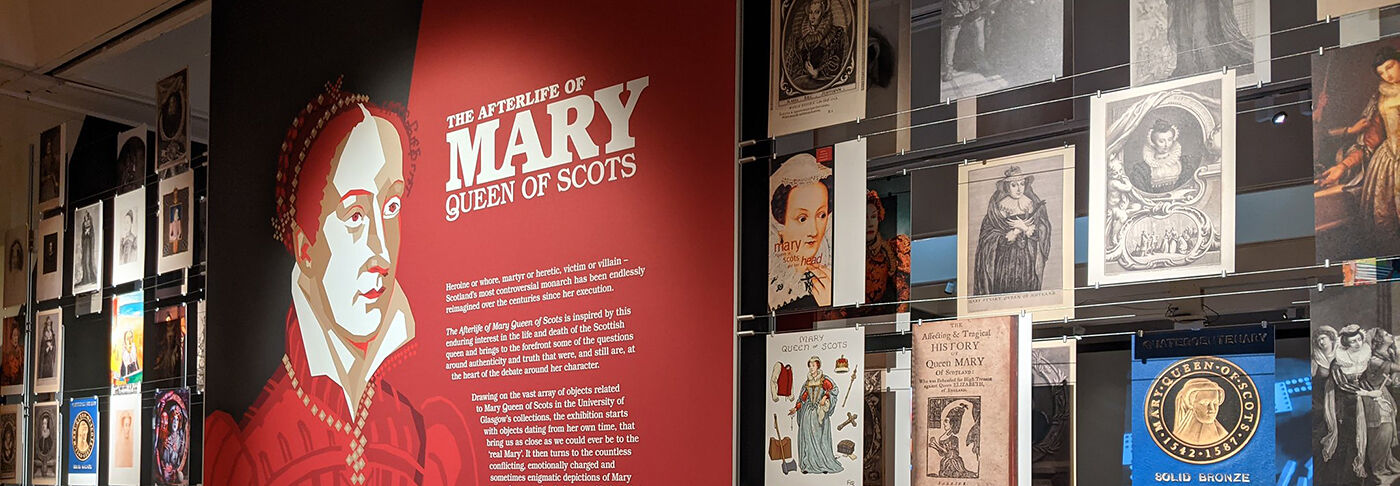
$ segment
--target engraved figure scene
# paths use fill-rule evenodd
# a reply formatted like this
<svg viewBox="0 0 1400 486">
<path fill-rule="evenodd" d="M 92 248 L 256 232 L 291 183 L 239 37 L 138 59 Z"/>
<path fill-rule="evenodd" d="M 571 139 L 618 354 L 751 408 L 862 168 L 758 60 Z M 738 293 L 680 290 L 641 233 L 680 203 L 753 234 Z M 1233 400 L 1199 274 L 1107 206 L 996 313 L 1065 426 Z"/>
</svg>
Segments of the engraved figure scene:
<svg viewBox="0 0 1400 486">
<path fill-rule="evenodd" d="M 1106 145 L 1107 163 L 1105 221 L 1104 274 L 1110 276 L 1151 269 L 1222 265 L 1223 174 L 1224 168 L 1220 99 L 1222 87 L 1217 79 L 1173 89 L 1108 103 Z"/>
<path fill-rule="evenodd" d="M 783 0 L 782 9 L 781 57 L 779 99 L 786 100 L 857 82 L 856 61 L 856 47 L 864 47 L 865 42 L 856 43 L 857 28 L 857 15 L 854 0 Z"/>
<path fill-rule="evenodd" d="M 1256 2 L 1265 0 L 1133 0 L 1130 4 L 1130 24 L 1132 44 L 1132 84 L 1136 86 L 1169 79 L 1186 77 L 1217 71 L 1227 66 L 1237 70 L 1238 75 L 1247 76 L 1256 73 L 1255 59 L 1256 25 L 1267 25 L 1268 17 L 1256 18 Z M 1269 38 L 1265 34 L 1260 41 L 1267 44 Z"/>
<path fill-rule="evenodd" d="M 925 476 L 937 478 L 979 478 L 981 447 L 980 433 L 981 423 L 981 397 L 977 396 L 962 397 L 929 397 L 925 446 L 927 456 Z"/>
<path fill-rule="evenodd" d="M 942 3 L 941 79 L 940 99 L 958 99 L 1049 79 L 1063 74 L 1064 0 L 947 0 Z"/>
<path fill-rule="evenodd" d="M 1389 283 L 1312 291 L 1312 347 L 1313 453 L 1315 484 L 1322 486 L 1358 484 L 1394 484 L 1400 480 L 1400 451 L 1397 447 L 1397 412 L 1396 381 L 1400 374 L 1400 349 L 1395 338 L 1397 313 L 1400 309 L 1400 287 Z"/>
</svg>

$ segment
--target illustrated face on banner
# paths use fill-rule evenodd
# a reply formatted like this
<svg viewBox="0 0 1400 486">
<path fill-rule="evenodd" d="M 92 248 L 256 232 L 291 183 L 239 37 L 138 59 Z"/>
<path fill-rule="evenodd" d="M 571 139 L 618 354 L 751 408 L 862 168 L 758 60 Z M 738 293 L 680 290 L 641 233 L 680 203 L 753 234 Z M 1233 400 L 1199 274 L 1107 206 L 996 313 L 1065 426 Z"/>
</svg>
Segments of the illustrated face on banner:
<svg viewBox="0 0 1400 486">
<path fill-rule="evenodd" d="M 817 255 L 828 227 L 830 211 L 827 204 L 829 189 L 823 184 L 815 182 L 793 187 L 789 192 L 784 211 L 784 223 L 779 233 L 785 243 L 791 242 L 795 245 L 791 254 L 802 261 L 809 261 Z"/>
<path fill-rule="evenodd" d="M 318 230 L 314 237 L 298 234 L 298 246 L 310 249 L 298 256 L 298 263 L 315 284 L 308 294 L 319 302 L 338 331 L 357 338 L 367 337 L 381 329 L 396 287 L 393 263 L 397 259 L 400 237 L 398 214 L 402 208 L 401 197 L 405 189 L 402 145 L 396 128 L 387 120 L 372 116 L 362 105 L 359 111 L 341 116 L 364 117 L 339 144 L 344 147 L 338 156 L 330 161 L 330 174 L 321 199 Z"/>
</svg>

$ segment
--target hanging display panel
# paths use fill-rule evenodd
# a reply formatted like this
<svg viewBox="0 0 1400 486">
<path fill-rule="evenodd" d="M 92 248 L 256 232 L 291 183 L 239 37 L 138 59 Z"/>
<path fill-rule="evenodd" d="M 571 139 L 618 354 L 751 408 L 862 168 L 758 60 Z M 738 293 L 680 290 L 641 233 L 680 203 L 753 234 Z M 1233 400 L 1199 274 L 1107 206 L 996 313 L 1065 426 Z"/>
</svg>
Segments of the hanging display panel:
<svg viewBox="0 0 1400 486">
<path fill-rule="evenodd" d="M 1394 195 L 1394 186 L 1400 178 L 1400 150 L 1396 149 L 1395 136 L 1400 134 L 1400 120 L 1390 114 L 1400 101 L 1400 40 L 1387 39 L 1330 51 L 1324 56 L 1312 56 L 1313 102 L 1314 193 L 1316 258 L 1318 262 L 1400 255 L 1400 203 Z"/>
<path fill-rule="evenodd" d="M 958 281 L 961 285 L 957 315 L 964 317 L 1030 311 L 1041 321 L 1074 317 L 1074 146 L 962 165 L 959 169 Z"/>
<path fill-rule="evenodd" d="M 1391 5 L 1395 3 L 1394 0 L 1317 0 L 1317 20 L 1325 20 L 1330 17 L 1338 17 L 1360 11 L 1370 9 L 1374 9 Z"/>
<path fill-rule="evenodd" d="M 17 395 L 23 393 L 25 374 L 25 342 L 23 320 L 18 316 L 3 318 L 3 336 L 0 336 L 0 395 Z"/>
<path fill-rule="evenodd" d="M 7 230 L 4 242 L 5 247 L 4 288 L 3 300 L 0 307 L 7 307 L 19 305 L 25 302 L 28 290 L 29 281 L 28 244 L 28 232 L 26 226 L 17 226 Z"/>
<path fill-rule="evenodd" d="M 99 406 L 97 397 L 70 400 L 69 409 L 67 471 L 66 480 L 69 485 L 94 486 L 98 484 L 98 442 Z"/>
<path fill-rule="evenodd" d="M 1011 484 L 1030 484 L 1030 414 L 1031 376 L 1030 315 L 917 322 L 913 327 L 914 449 L 913 485 L 918 486 L 1001 486 Z"/>
<path fill-rule="evenodd" d="M 117 139 L 117 155 L 118 187 L 127 188 L 143 184 L 145 178 L 148 165 L 147 135 L 148 129 L 146 125 L 139 125 L 132 129 L 119 133 Z"/>
<path fill-rule="evenodd" d="M 36 201 L 35 207 L 41 213 L 63 205 L 65 200 L 67 160 L 66 125 L 61 124 L 43 131 L 39 136 L 36 149 L 37 159 L 37 188 L 35 189 Z"/>
<path fill-rule="evenodd" d="M 861 139 L 780 157 L 771 166 L 769 181 L 769 276 L 768 297 L 770 309 L 776 312 L 788 312 L 864 302 L 866 292 L 865 261 L 867 242 L 862 236 L 868 233 L 869 208 L 864 202 L 867 198 L 865 172 L 865 141 Z"/>
<path fill-rule="evenodd" d="M 1132 426 L 1132 483 L 1136 485 L 1176 484 L 1193 485 L 1228 483 L 1262 485 L 1275 485 L 1274 329 L 1255 326 L 1238 326 L 1150 333 L 1133 338 L 1131 422 Z"/>
<path fill-rule="evenodd" d="M 156 88 L 157 98 L 157 138 L 156 171 L 164 176 L 181 165 L 190 161 L 189 119 L 189 95 L 186 68 L 181 70 L 157 82 Z"/>
<path fill-rule="evenodd" d="M 140 467 L 142 410 L 141 405 L 142 394 L 137 393 L 110 395 L 107 429 L 108 444 L 107 450 L 107 476 L 109 484 L 116 486 L 139 486 L 141 475 Z"/>
<path fill-rule="evenodd" d="M 50 393 L 59 391 L 61 383 L 63 359 L 63 345 L 64 329 L 62 309 L 56 308 L 39 312 L 36 316 L 33 365 L 34 373 L 32 386 L 34 393 Z"/>
<path fill-rule="evenodd" d="M 1311 292 L 1312 369 L 1314 424 L 1312 434 L 1312 457 L 1314 465 L 1314 485 L 1323 486 L 1365 484 L 1400 474 L 1400 457 L 1392 447 L 1396 436 L 1395 424 L 1400 415 L 1390 383 L 1395 372 L 1400 372 L 1400 354 L 1394 337 L 1400 330 L 1396 323 L 1400 313 L 1400 287 L 1392 283 L 1379 283 L 1374 285 L 1333 288 Z"/>
<path fill-rule="evenodd" d="M 1235 270 L 1235 85 L 1233 72 L 1203 75 L 1091 97 L 1090 137 L 1091 141 L 1089 202 L 1088 283 L 1092 285 L 1218 274 Z"/>
<path fill-rule="evenodd" d="M 171 387 L 184 385 L 184 375 L 187 328 L 186 319 L 186 307 L 183 303 L 156 309 L 154 322 L 146 335 L 147 345 L 143 354 L 146 364 L 143 378 L 145 382 L 160 387 Z"/>
<path fill-rule="evenodd" d="M 146 210 L 146 195 L 144 186 L 129 192 L 117 195 L 114 200 L 112 241 L 110 246 L 113 251 L 111 284 L 116 285 L 141 279 L 144 275 L 145 266 Z"/>
<path fill-rule="evenodd" d="M 866 113 L 866 94 L 868 7 L 866 0 L 772 0 L 769 108 L 769 136 L 773 137 L 861 119 Z"/>
<path fill-rule="evenodd" d="M 841 329 L 768 335 L 767 344 L 771 388 L 767 407 L 773 423 L 765 466 L 765 483 L 775 485 L 856 484 L 862 482 L 864 418 L 863 392 L 864 384 L 858 385 L 864 358 L 864 331 L 860 328 Z M 854 392 L 856 401 L 849 400 Z"/>
<path fill-rule="evenodd" d="M 38 254 L 38 275 L 35 287 L 35 299 L 40 302 L 61 297 L 63 292 L 63 283 L 64 219 L 61 213 L 40 221 L 35 236 L 35 243 L 39 245 Z"/>
<path fill-rule="evenodd" d="M 1269 0 L 1193 0 L 1179 1 L 1157 0 L 1131 0 L 1129 4 L 1131 69 L 1132 85 L 1139 86 L 1166 80 L 1210 73 L 1227 67 L 1236 71 L 1238 85 L 1250 85 L 1270 81 L 1271 68 Z"/>
<path fill-rule="evenodd" d="M 189 267 L 192 262 L 193 234 L 192 230 L 193 208 L 193 172 L 188 170 L 180 174 L 161 180 L 159 186 L 159 225 L 157 234 L 160 241 L 157 268 L 158 273 L 164 273 Z"/>
<path fill-rule="evenodd" d="M 863 485 L 868 486 L 880 486 L 884 484 L 885 473 L 884 460 L 887 453 L 884 448 L 885 400 L 885 380 L 886 370 L 875 370 L 867 369 L 862 371 L 864 375 L 864 416 L 860 419 L 864 422 L 863 439 L 864 443 L 863 474 Z"/>
<path fill-rule="evenodd" d="M 670 3 L 635 0 L 598 5 L 566 1 L 543 6 L 485 2 L 353 2 L 333 9 L 292 6 L 274 9 L 213 7 L 214 45 L 246 45 L 214 58 L 214 73 L 238 73 L 239 80 L 215 78 L 211 97 L 248 110 L 214 110 L 210 140 L 232 164 L 209 163 L 210 267 L 209 293 L 243 297 L 208 300 L 208 389 L 203 478 L 206 484 L 600 484 L 725 483 L 733 480 L 733 412 L 733 386 L 707 387 L 702 400 L 678 400 L 673 384 L 734 375 L 736 13 L 733 2 Z M 380 36 L 361 33 L 364 18 L 375 18 Z M 285 56 L 285 45 L 297 45 L 316 55 Z M 274 46 L 260 40 L 274 33 L 285 41 Z"/>
<path fill-rule="evenodd" d="M 942 36 L 940 99 L 960 99 L 1050 79 L 1064 74 L 1064 0 L 947 0 L 943 5 L 941 22 Z"/>
<path fill-rule="evenodd" d="M 30 451 L 29 480 L 31 484 L 46 485 L 56 484 L 58 476 L 59 453 L 62 449 L 61 418 L 57 401 L 34 403 L 30 412 L 32 419 L 29 447 Z"/>
<path fill-rule="evenodd" d="M 72 259 L 72 289 L 75 296 L 81 294 L 100 290 L 105 272 L 103 265 L 103 246 L 104 242 L 103 231 L 103 205 L 100 201 L 91 205 L 78 208 L 74 211 L 73 222 L 74 241 Z"/>
<path fill-rule="evenodd" d="M 819 313 L 819 320 L 862 318 L 884 316 L 894 320 L 893 314 L 909 312 L 911 263 L 911 209 L 910 179 L 907 175 L 866 181 L 864 224 L 864 304 L 857 307 L 844 307 Z"/>
<path fill-rule="evenodd" d="M 158 486 L 184 486 L 189 484 L 189 461 L 190 457 L 189 436 L 189 390 L 185 388 L 157 390 L 155 405 L 153 409 L 153 457 L 152 476 L 154 484 Z"/>
<path fill-rule="evenodd" d="M 142 290 L 114 296 L 111 301 L 111 314 L 112 318 L 109 361 L 111 376 L 110 382 L 113 394 L 134 393 L 140 392 L 144 376 L 143 360 L 144 352 L 144 306 Z"/>
<path fill-rule="evenodd" d="M 1077 481 L 1077 390 L 1077 340 L 1034 342 L 1032 348 L 1031 434 L 1032 454 L 1031 464 L 1033 484 L 1048 486 L 1074 486 Z"/>
<path fill-rule="evenodd" d="M 9 482 L 14 482 L 18 480 L 21 468 L 26 464 L 22 439 L 21 405 L 2 405 L 0 409 L 0 481 Z"/>
</svg>

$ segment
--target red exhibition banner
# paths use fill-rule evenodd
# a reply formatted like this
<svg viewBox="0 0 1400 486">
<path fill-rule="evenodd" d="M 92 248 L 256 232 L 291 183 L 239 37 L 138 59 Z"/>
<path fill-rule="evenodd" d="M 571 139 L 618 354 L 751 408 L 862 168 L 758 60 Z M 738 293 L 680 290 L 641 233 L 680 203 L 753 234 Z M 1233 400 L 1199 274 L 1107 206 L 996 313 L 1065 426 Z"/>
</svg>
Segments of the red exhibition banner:
<svg viewBox="0 0 1400 486">
<path fill-rule="evenodd" d="M 206 480 L 211 484 L 665 484 L 727 484 L 732 482 L 735 273 L 735 4 L 723 2 L 456 2 L 429 0 L 423 4 L 407 102 L 355 95 L 353 85 L 330 82 L 293 123 L 278 160 L 276 237 L 295 260 L 286 324 L 287 354 L 245 416 L 213 412 L 208 420 Z"/>
</svg>

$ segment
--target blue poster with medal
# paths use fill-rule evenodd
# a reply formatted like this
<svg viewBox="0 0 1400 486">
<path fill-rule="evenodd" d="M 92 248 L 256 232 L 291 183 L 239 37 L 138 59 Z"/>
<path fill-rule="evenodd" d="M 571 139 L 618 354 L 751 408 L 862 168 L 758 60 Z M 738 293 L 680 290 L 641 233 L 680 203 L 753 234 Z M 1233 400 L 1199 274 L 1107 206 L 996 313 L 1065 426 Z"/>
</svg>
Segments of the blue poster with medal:
<svg viewBox="0 0 1400 486">
<path fill-rule="evenodd" d="M 71 399 L 69 410 L 70 423 L 68 437 L 70 441 L 68 449 L 68 484 L 77 485 L 98 485 L 98 456 L 97 452 L 98 436 L 98 399 L 95 397 Z"/>
<path fill-rule="evenodd" d="M 1148 333 L 1134 338 L 1132 372 L 1132 485 L 1274 484 L 1274 329 L 1257 326 L 1228 327 Z"/>
</svg>

